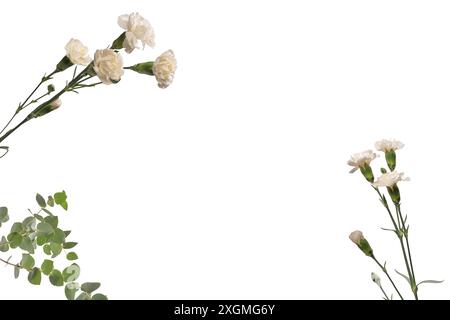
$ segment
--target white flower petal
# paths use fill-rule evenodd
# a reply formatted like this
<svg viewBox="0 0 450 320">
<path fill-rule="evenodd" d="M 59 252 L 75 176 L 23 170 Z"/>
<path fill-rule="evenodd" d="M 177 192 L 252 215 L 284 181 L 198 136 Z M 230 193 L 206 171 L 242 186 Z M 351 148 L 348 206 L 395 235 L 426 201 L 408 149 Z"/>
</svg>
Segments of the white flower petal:
<svg viewBox="0 0 450 320">
<path fill-rule="evenodd" d="M 124 72 L 123 67 L 123 61 L 121 56 L 113 50 L 109 49 L 102 50 L 97 50 L 94 56 L 94 70 L 101 81 L 105 84 L 111 84 L 120 80 Z"/>
<path fill-rule="evenodd" d="M 384 140 L 377 141 L 375 144 L 375 148 L 379 151 L 386 152 L 390 151 L 394 151 L 400 149 L 404 147 L 404 145 L 403 143 L 399 141 L 394 139 L 392 140 L 382 139 Z"/>
<path fill-rule="evenodd" d="M 119 26 L 128 31 L 124 43 L 124 45 L 127 53 L 131 53 L 134 49 L 139 48 L 138 44 L 138 40 L 142 42 L 142 46 L 145 47 L 145 43 L 146 44 L 152 47 L 154 46 L 154 39 L 155 37 L 153 29 L 150 23 L 144 18 L 137 13 L 133 13 L 129 15 L 121 15 L 118 19 Z M 134 35 L 132 38 L 130 34 Z"/>
<path fill-rule="evenodd" d="M 88 48 L 85 46 L 83 44 L 80 40 L 72 38 L 66 45 L 65 47 L 66 53 L 66 55 L 70 60 L 73 64 L 82 65 L 88 65 L 92 60 L 89 54 Z"/>
<path fill-rule="evenodd" d="M 399 173 L 395 171 L 387 173 L 386 173 L 380 176 L 372 185 L 375 187 L 392 187 L 396 184 L 401 181 L 410 181 L 409 177 L 404 177 L 404 173 Z"/>
<path fill-rule="evenodd" d="M 348 160 L 347 164 L 356 168 L 365 167 L 363 166 L 368 165 L 379 155 L 375 154 L 372 150 L 368 150 L 358 153 L 357 153 L 351 156 L 350 160 Z M 350 171 L 353 172 L 357 170 L 355 170 Z"/>
<path fill-rule="evenodd" d="M 177 61 L 174 54 L 173 50 L 168 50 L 159 56 L 155 61 L 153 65 L 153 72 L 160 88 L 166 88 L 172 83 L 177 66 Z"/>
<path fill-rule="evenodd" d="M 120 27 L 126 30 L 128 27 L 129 15 L 127 14 L 125 14 L 118 17 L 118 23 Z"/>
</svg>

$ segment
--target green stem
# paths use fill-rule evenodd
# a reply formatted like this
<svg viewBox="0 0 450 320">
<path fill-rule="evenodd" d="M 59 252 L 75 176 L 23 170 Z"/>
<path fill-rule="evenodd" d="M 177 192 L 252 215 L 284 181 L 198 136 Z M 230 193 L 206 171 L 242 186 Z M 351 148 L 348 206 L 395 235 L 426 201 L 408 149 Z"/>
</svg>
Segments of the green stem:
<svg viewBox="0 0 450 320">
<path fill-rule="evenodd" d="M 0 137 L 0 143 L 3 141 L 10 135 L 18 129 L 23 125 L 30 120 L 34 118 L 33 115 L 38 114 L 39 111 L 43 108 L 44 108 L 57 99 L 66 92 L 71 91 L 76 84 L 86 75 L 88 70 L 92 65 L 92 63 L 80 72 L 80 74 L 71 81 L 59 92 L 52 97 L 52 98 L 36 107 L 25 119 L 13 128 L 5 133 L 4 135 Z"/>
<path fill-rule="evenodd" d="M 59 71 L 56 70 L 47 76 L 44 76 L 39 83 L 33 90 L 25 100 L 24 102 L 20 104 L 13 115 L 2 129 L 0 132 L 0 135 L 4 132 L 15 118 L 19 112 L 29 105 L 26 104 L 29 100 L 40 87 L 42 84 L 51 79 L 51 77 Z M 39 98 L 38 99 L 38 100 L 43 97 L 43 96 Z"/>
<path fill-rule="evenodd" d="M 380 283 L 379 287 L 387 300 L 390 300 L 388 296 L 385 291 L 381 285 Z"/>
<path fill-rule="evenodd" d="M 8 265 L 17 267 L 22 268 L 19 264 L 15 264 L 11 263 L 8 261 L 1 258 L 0 257 L 0 261 Z"/>
<path fill-rule="evenodd" d="M 396 224 L 386 199 L 377 188 L 374 187 L 377 193 L 380 197 L 380 199 L 387 211 L 390 217 L 393 224 L 400 243 L 404 260 L 407 270 L 410 282 L 411 289 L 416 299 L 418 299 L 414 276 L 411 270 L 410 265 L 410 261 L 408 260 L 403 238 L 404 234 L 406 236 L 404 232 L 401 228 L 403 227 Z M 404 227 L 404 222 L 399 211 L 397 209 L 397 204 L 396 206 L 396 213 L 398 217 L 399 217 Z"/>
<path fill-rule="evenodd" d="M 409 260 L 411 271 L 412 279 L 412 285 L 411 283 L 413 294 L 414 292 L 415 299 L 418 300 L 418 292 L 417 294 L 418 289 L 416 285 L 416 279 L 413 266 L 411 254 L 411 250 L 410 248 L 408 230 L 406 229 L 405 222 L 403 216 L 401 212 L 400 204 L 396 204 L 396 210 L 400 217 L 402 223 L 403 233 L 405 235 L 406 245 Z"/>
<path fill-rule="evenodd" d="M 397 293 L 401 299 L 402 300 L 404 300 L 403 296 L 401 294 L 396 286 L 394 282 L 390 276 L 386 268 L 382 265 L 380 263 L 375 257 L 373 254 L 371 257 L 381 269 L 385 274 L 391 283 Z"/>
<path fill-rule="evenodd" d="M 25 105 L 28 101 L 34 94 L 39 88 L 43 83 L 51 79 L 52 76 L 58 72 L 57 69 L 47 76 L 44 76 L 41 80 L 40 82 L 27 98 L 25 100 L 21 105 Z"/>
<path fill-rule="evenodd" d="M 376 191 L 380 198 L 380 200 L 383 204 L 383 205 L 386 209 L 394 226 L 396 232 L 398 235 L 398 227 L 396 222 L 395 221 L 388 204 L 385 197 L 382 195 L 378 188 L 374 187 L 373 187 L 375 191 Z"/>
</svg>

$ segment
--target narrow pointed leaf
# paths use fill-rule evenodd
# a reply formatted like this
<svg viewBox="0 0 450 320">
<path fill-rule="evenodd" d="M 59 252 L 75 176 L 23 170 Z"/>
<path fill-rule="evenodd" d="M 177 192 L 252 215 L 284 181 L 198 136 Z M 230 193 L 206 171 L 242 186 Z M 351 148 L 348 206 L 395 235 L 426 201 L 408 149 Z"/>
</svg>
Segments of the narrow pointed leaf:
<svg viewBox="0 0 450 320">
<path fill-rule="evenodd" d="M 395 271 L 395 272 L 404 278 L 408 283 L 409 284 L 411 283 L 409 277 L 402 273 L 396 270 Z"/>
<path fill-rule="evenodd" d="M 423 280 L 425 281 L 421 281 L 418 285 L 419 286 L 421 284 L 428 283 L 435 284 L 444 282 L 444 280 L 438 281 L 440 280 Z"/>
</svg>

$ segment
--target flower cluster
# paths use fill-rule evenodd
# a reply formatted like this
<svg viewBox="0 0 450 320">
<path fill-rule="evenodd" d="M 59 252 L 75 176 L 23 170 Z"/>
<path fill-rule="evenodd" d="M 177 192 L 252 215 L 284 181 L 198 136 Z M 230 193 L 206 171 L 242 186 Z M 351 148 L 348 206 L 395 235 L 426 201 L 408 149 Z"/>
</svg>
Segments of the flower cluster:
<svg viewBox="0 0 450 320">
<path fill-rule="evenodd" d="M 372 161 L 379 156 L 371 150 L 353 154 L 347 164 L 353 167 L 351 173 L 359 170 L 370 184 L 377 194 L 381 203 L 388 213 L 389 219 L 392 224 L 392 229 L 383 229 L 394 233 L 400 242 L 400 246 L 402 250 L 402 256 L 404 259 L 407 275 L 403 274 L 396 270 L 397 273 L 407 280 L 415 299 L 418 299 L 418 288 L 420 284 L 427 283 L 436 283 L 441 281 L 429 280 L 423 281 L 418 283 L 414 271 L 409 240 L 409 226 L 406 220 L 406 216 L 402 214 L 400 191 L 398 186 L 398 182 L 410 180 L 402 173 L 396 171 L 397 162 L 396 151 L 403 148 L 404 144 L 396 140 L 389 140 L 383 139 L 375 143 L 376 150 L 384 153 L 387 167 L 389 171 L 383 167 L 380 168 L 381 174 L 376 180 L 372 169 Z M 367 256 L 374 260 L 377 265 L 387 277 L 400 299 L 404 299 L 389 273 L 385 263 L 381 264 L 375 256 L 373 250 L 361 231 L 357 230 L 349 234 L 349 239 Z M 380 277 L 372 272 L 371 277 L 372 281 L 380 288 L 386 300 L 393 300 L 393 295 L 389 296 L 382 286 Z M 392 210 L 388 201 L 381 188 L 386 188 L 395 209 L 395 211 Z"/>
<path fill-rule="evenodd" d="M 124 48 L 126 53 L 132 53 L 135 49 L 140 48 L 139 41 L 142 43 L 142 49 L 147 45 L 153 48 L 155 45 L 155 36 L 153 28 L 149 22 L 138 13 L 132 13 L 119 16 L 118 21 L 119 26 L 126 30 L 114 43 L 112 48 L 97 50 L 94 55 L 93 69 L 95 73 L 104 84 L 111 84 L 116 83 L 120 80 L 124 73 L 123 59 L 117 50 Z M 174 54 L 172 50 L 168 50 L 159 56 L 151 65 L 152 70 L 145 74 L 154 75 L 160 88 L 166 88 L 172 83 L 177 66 L 177 62 Z M 88 65 L 92 60 L 89 56 L 88 49 L 79 39 L 71 39 L 66 46 L 66 56 L 73 65 Z M 133 67 L 125 68 L 136 71 Z M 140 65 L 147 63 L 141 63 Z"/>
<path fill-rule="evenodd" d="M 154 60 L 144 62 L 129 66 L 124 66 L 124 59 L 121 54 L 121 48 L 128 54 L 139 48 L 144 49 L 146 45 L 152 48 L 155 46 L 155 34 L 152 25 L 138 13 L 132 13 L 119 16 L 117 22 L 120 27 L 125 30 L 112 43 L 110 47 L 96 50 L 92 59 L 87 46 L 80 39 L 71 38 L 65 47 L 65 55 L 57 64 L 54 72 L 44 76 L 36 88 L 24 102 L 20 104 L 11 119 L 0 132 L 0 143 L 24 124 L 33 119 L 44 116 L 60 107 L 62 103 L 61 96 L 68 92 L 77 92 L 84 88 L 92 87 L 102 84 L 109 85 L 119 83 L 127 70 L 155 77 L 158 88 L 167 88 L 172 84 L 177 68 L 177 62 L 173 50 L 167 50 Z M 55 92 L 55 86 L 51 83 L 47 88 L 47 93 L 37 98 L 31 99 L 42 84 L 52 79 L 53 75 L 64 71 L 75 66 L 72 79 L 66 82 L 66 86 L 59 92 Z M 6 130 L 18 114 L 26 108 L 49 95 L 54 95 L 50 99 L 42 103 L 37 107 L 21 122 L 10 130 Z M 83 70 L 77 74 L 77 66 L 84 66 Z M 98 82 L 91 83 L 87 81 L 98 78 Z M 3 145 L 0 149 L 7 150 Z"/>
<path fill-rule="evenodd" d="M 367 150 L 359 153 L 353 154 L 348 161 L 347 164 L 353 167 L 351 173 L 360 170 L 364 177 L 376 188 L 383 187 L 387 187 L 388 191 L 396 198 L 396 202 L 400 200 L 398 190 L 397 183 L 401 181 L 407 181 L 410 179 L 406 177 L 405 178 L 404 173 L 399 173 L 395 171 L 396 165 L 396 150 L 403 148 L 404 144 L 399 141 L 383 139 L 375 143 L 375 148 L 379 151 L 384 152 L 387 166 L 391 170 L 388 173 L 385 168 L 381 168 L 381 174 L 376 181 L 371 166 L 371 162 L 379 156 L 371 150 Z"/>
</svg>

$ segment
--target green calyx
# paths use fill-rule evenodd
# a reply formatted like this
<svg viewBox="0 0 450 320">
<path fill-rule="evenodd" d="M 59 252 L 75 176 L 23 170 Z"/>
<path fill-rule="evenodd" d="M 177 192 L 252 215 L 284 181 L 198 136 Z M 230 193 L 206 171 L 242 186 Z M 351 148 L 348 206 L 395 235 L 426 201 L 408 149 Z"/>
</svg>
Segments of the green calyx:
<svg viewBox="0 0 450 320">
<path fill-rule="evenodd" d="M 53 106 L 52 106 L 51 102 L 44 105 L 28 115 L 29 116 L 25 119 L 31 120 L 31 119 L 40 117 L 45 115 L 57 109 Z"/>
<path fill-rule="evenodd" d="M 358 245 L 358 246 L 365 255 L 372 257 L 373 255 L 373 251 L 369 243 L 365 238 L 361 239 Z"/>
<path fill-rule="evenodd" d="M 400 202 L 401 197 L 400 196 L 400 192 L 398 187 L 397 184 L 395 184 L 391 187 L 387 187 L 388 192 L 392 200 L 395 204 L 399 204 Z"/>
<path fill-rule="evenodd" d="M 154 76 L 153 70 L 153 66 L 154 62 L 153 61 L 149 61 L 149 62 L 140 63 L 128 68 L 131 70 L 141 74 L 145 74 L 147 75 Z"/>
<path fill-rule="evenodd" d="M 372 169 L 370 166 L 371 165 L 365 165 L 364 167 L 360 167 L 360 170 L 361 172 L 368 182 L 373 183 L 374 181 L 374 177 Z"/>
<path fill-rule="evenodd" d="M 61 72 L 67 69 L 73 65 L 73 64 L 67 56 L 64 56 L 58 64 L 57 63 L 56 70 L 57 72 Z"/>
<path fill-rule="evenodd" d="M 390 150 L 385 152 L 385 158 L 388 166 L 391 171 L 394 171 L 396 166 L 396 154 L 394 150 Z"/>
<path fill-rule="evenodd" d="M 112 49 L 116 49 L 118 50 L 123 48 L 123 44 L 126 37 L 126 32 L 123 32 L 112 44 L 110 48 Z"/>
</svg>

